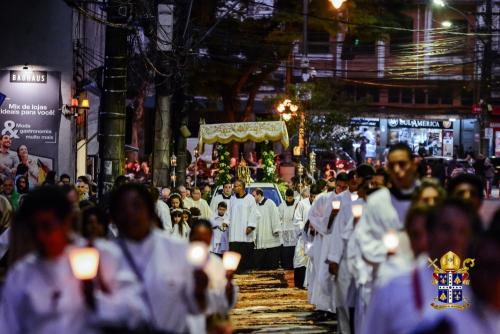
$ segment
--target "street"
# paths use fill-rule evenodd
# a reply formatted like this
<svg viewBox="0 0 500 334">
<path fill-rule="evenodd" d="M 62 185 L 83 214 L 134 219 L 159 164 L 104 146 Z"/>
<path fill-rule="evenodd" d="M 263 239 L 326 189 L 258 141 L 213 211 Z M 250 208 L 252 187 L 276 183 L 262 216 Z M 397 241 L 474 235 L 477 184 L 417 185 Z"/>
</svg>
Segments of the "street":
<svg viewBox="0 0 500 334">
<path fill-rule="evenodd" d="M 307 291 L 293 288 L 293 271 L 275 270 L 277 271 L 255 271 L 249 274 L 235 276 L 240 290 L 238 302 L 231 314 L 231 319 L 235 333 L 336 333 L 336 321 L 317 322 L 310 319 L 313 312 L 313 306 L 307 303 Z"/>
</svg>

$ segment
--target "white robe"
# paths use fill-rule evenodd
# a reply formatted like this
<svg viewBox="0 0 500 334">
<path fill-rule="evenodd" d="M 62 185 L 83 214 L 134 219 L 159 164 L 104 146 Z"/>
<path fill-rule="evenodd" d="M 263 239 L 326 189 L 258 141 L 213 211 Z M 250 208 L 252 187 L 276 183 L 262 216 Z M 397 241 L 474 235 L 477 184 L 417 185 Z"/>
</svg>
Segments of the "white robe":
<svg viewBox="0 0 500 334">
<path fill-rule="evenodd" d="M 201 334 L 206 333 L 206 318 L 211 315 L 227 315 L 236 303 L 237 297 L 237 287 L 233 284 L 233 299 L 229 302 L 227 299 L 225 290 L 227 283 L 226 273 L 221 259 L 217 256 L 211 253 L 207 262 L 204 268 L 204 272 L 207 274 L 209 281 L 208 285 L 209 299 L 207 308 L 202 314 L 196 315 L 189 315 L 187 319 L 190 334 Z"/>
<path fill-rule="evenodd" d="M 184 203 L 185 208 L 189 209 L 194 207 L 199 209 L 201 214 L 200 218 L 208 220 L 213 216 L 213 213 L 205 199 L 201 198 L 197 201 L 196 201 L 191 198 L 186 198 L 186 199 Z"/>
<path fill-rule="evenodd" d="M 454 309 L 435 310 L 431 304 L 437 296 L 438 286 L 432 284 L 433 278 L 433 270 L 427 266 L 427 255 L 422 255 L 418 260 L 416 267 L 418 279 L 414 279 L 414 270 L 393 279 L 383 286 L 375 290 L 372 298 L 369 304 L 365 320 L 362 326 L 361 334 L 376 333 L 401 334 L 412 333 L 414 330 L 424 318 L 435 316 L 438 313 L 442 315 L 457 313 L 460 312 Z M 463 296 L 470 300 L 472 294 L 468 286 L 464 286 L 463 291 Z M 417 291 L 420 291 L 421 309 L 417 308 L 416 297 Z M 418 281 L 419 289 L 415 289 L 415 281 Z"/>
<path fill-rule="evenodd" d="M 190 228 L 187 222 L 183 221 L 178 224 L 173 224 L 173 227 L 171 232 L 169 235 L 174 239 L 187 241 L 189 240 Z M 180 225 L 182 225 L 182 234 L 180 230 L 180 229 Z"/>
<path fill-rule="evenodd" d="M 199 314 L 200 312 L 194 297 L 194 280 L 193 273 L 194 269 L 188 262 L 186 257 L 188 246 L 186 242 L 175 240 L 155 228 L 144 240 L 137 242 L 126 239 L 126 246 L 143 278 L 142 283 L 147 300 L 152 312 L 152 324 L 157 329 L 178 333 L 187 331 L 187 314 Z"/>
<path fill-rule="evenodd" d="M 213 234 L 210 249 L 211 252 L 219 254 L 222 254 L 229 249 L 228 233 L 227 229 L 224 231 L 222 231 L 223 225 L 224 224 L 230 225 L 227 215 L 225 215 L 222 217 L 217 214 L 212 218 L 211 222 L 213 229 Z"/>
<path fill-rule="evenodd" d="M 100 252 L 100 263 L 99 270 L 102 279 L 111 290 L 110 295 L 96 289 L 95 294 L 97 308 L 95 314 L 86 307 L 82 291 L 81 282 L 74 277 L 70 266 L 68 254 L 69 246 L 65 251 L 63 255 L 52 261 L 45 260 L 33 253 L 22 259 L 9 271 L 3 292 L 0 307 L 0 332 L 7 334 L 95 333 L 94 326 L 102 322 L 120 324 L 127 324 L 133 327 L 149 318 L 149 312 L 141 296 L 141 287 L 135 276 L 127 267 L 120 250 L 114 245 L 102 240 L 96 240 L 95 246 Z"/>
<path fill-rule="evenodd" d="M 257 208 L 261 216 L 258 224 L 256 230 L 255 249 L 265 249 L 279 247 L 281 244 L 281 239 L 279 233 L 281 230 L 281 226 L 278 208 L 274 202 L 270 199 L 264 198 L 261 203 L 258 204 Z"/>
<path fill-rule="evenodd" d="M 172 223 L 171 219 L 170 210 L 167 204 L 161 200 L 157 200 L 156 204 L 155 211 L 159 218 L 164 230 L 168 233 L 172 233 Z"/>
<path fill-rule="evenodd" d="M 247 227 L 253 227 L 254 229 L 258 226 L 261 216 L 257 208 L 257 205 L 254 198 L 251 194 L 246 194 L 244 197 L 240 198 L 235 195 L 232 196 L 231 201 L 231 213 L 229 221 L 230 222 L 229 229 L 229 242 L 254 242 L 255 236 L 255 230 L 247 236 L 246 231 Z"/>
<path fill-rule="evenodd" d="M 308 237 L 305 235 L 304 228 L 306 221 L 307 223 L 309 211 L 311 207 L 311 203 L 309 198 L 306 198 L 299 201 L 295 210 L 294 215 L 294 223 L 297 239 L 297 245 L 295 249 L 294 258 L 294 268 L 298 268 L 302 267 L 307 266 L 309 259 L 306 255 L 306 244 Z M 307 285 L 307 281 L 303 284 Z"/>
<path fill-rule="evenodd" d="M 294 224 L 294 215 L 298 202 L 296 199 L 290 206 L 286 202 L 282 202 L 279 207 L 279 211 L 281 224 L 281 232 L 282 242 L 284 247 L 292 247 L 296 246 L 297 242 L 296 227 Z"/>
<path fill-rule="evenodd" d="M 210 208 L 213 213 L 213 214 L 217 214 L 218 208 L 218 204 L 221 202 L 225 202 L 227 206 L 227 209 L 225 214 L 228 218 L 230 217 L 231 205 L 230 207 L 231 201 L 231 196 L 227 197 L 225 195 L 221 194 L 216 194 L 212 199 L 210 203 Z"/>
</svg>

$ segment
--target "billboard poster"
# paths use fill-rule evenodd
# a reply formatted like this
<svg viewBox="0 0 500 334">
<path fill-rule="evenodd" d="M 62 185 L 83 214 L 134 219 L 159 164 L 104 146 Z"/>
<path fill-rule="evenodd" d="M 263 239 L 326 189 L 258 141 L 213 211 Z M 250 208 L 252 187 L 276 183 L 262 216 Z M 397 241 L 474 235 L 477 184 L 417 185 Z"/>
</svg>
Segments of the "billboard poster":
<svg viewBox="0 0 500 334">
<path fill-rule="evenodd" d="M 0 92 L 6 96 L 4 101 L 0 108 L 0 175 L 3 179 L 16 177 L 23 174 L 29 178 L 30 185 L 35 185 L 43 181 L 47 172 L 54 168 L 58 153 L 58 133 L 61 119 L 60 102 L 60 89 L 61 81 L 60 72 L 22 70 L 18 71 L 0 70 Z"/>
<path fill-rule="evenodd" d="M 443 130 L 443 156 L 449 157 L 453 157 L 453 147 L 454 149 L 453 140 L 453 131 L 451 130 Z"/>
<path fill-rule="evenodd" d="M 496 157 L 500 157 L 500 131 L 496 131 L 495 134 L 495 155 Z"/>
</svg>

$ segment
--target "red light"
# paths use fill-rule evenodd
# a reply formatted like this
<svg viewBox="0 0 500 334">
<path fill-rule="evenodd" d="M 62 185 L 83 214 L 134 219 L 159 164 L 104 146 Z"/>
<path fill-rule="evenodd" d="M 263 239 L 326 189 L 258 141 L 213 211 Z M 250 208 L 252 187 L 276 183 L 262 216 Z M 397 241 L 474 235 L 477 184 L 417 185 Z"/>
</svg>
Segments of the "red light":
<svg viewBox="0 0 500 334">
<path fill-rule="evenodd" d="M 74 107 L 78 107 L 79 102 L 77 98 L 72 98 L 71 101 L 71 106 Z"/>
</svg>

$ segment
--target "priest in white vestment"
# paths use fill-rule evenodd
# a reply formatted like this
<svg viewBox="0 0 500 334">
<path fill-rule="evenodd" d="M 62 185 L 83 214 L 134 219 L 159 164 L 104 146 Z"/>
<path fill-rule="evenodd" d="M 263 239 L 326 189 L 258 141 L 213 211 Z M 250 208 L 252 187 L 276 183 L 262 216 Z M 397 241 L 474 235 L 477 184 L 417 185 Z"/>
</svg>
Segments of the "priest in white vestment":
<svg viewBox="0 0 500 334">
<path fill-rule="evenodd" d="M 258 225 L 261 218 L 257 205 L 253 196 L 246 193 L 245 184 L 243 181 L 237 180 L 234 186 L 234 194 L 231 199 L 230 206 L 231 207 L 229 231 L 229 250 L 240 253 L 242 256 L 238 272 L 244 272 L 253 269 L 253 259 L 255 235 L 255 230 Z"/>
<path fill-rule="evenodd" d="M 285 196 L 285 201 L 280 204 L 279 210 L 281 225 L 281 234 L 283 246 L 281 249 L 280 261 L 282 269 L 293 269 L 293 261 L 297 240 L 296 229 L 294 223 L 294 215 L 298 202 L 294 197 L 294 193 L 292 189 L 287 189 Z"/>
<path fill-rule="evenodd" d="M 201 191 L 198 187 L 194 188 L 191 194 L 191 197 L 184 200 L 184 207 L 188 209 L 190 209 L 194 207 L 199 209 L 200 211 L 200 216 L 199 218 L 208 220 L 212 218 L 213 214 L 213 213 L 205 199 L 201 198 Z"/>
<path fill-rule="evenodd" d="M 279 213 L 277 206 L 273 201 L 264 197 L 263 189 L 257 188 L 252 193 L 257 204 L 257 208 L 261 217 L 257 226 L 256 231 L 255 249 L 254 258 L 256 268 L 266 270 L 277 269 L 279 265 L 280 251 L 282 242 L 280 237 L 281 225 Z"/>
</svg>

